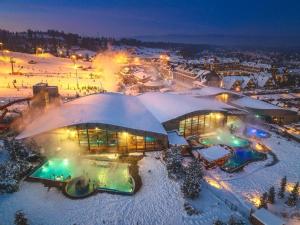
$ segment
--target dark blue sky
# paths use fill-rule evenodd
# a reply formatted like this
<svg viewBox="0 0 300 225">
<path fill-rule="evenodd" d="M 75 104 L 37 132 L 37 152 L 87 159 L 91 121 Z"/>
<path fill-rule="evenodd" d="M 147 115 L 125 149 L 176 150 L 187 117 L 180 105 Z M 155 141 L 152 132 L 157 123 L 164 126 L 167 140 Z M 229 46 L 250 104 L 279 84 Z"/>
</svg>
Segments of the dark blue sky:
<svg viewBox="0 0 300 225">
<path fill-rule="evenodd" d="M 11 30 L 25 30 L 29 28 L 42 30 L 53 29 L 63 30 L 88 35 L 101 35 L 118 37 L 123 36 L 150 35 L 181 34 L 227 34 L 234 35 L 238 34 L 247 35 L 265 35 L 288 36 L 296 36 L 300 35 L 300 0 L 181 0 L 183 1 L 175 0 L 111 0 L 107 1 L 95 0 L 0 0 L 0 27 Z"/>
</svg>

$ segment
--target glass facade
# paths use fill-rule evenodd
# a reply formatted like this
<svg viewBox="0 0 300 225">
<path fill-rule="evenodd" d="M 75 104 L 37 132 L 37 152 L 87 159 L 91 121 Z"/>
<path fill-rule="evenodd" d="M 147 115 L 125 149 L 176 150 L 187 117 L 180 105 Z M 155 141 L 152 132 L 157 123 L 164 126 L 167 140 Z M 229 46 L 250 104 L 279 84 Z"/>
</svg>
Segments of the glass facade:
<svg viewBox="0 0 300 225">
<path fill-rule="evenodd" d="M 201 134 L 214 131 L 216 129 L 224 126 L 225 120 L 225 116 L 221 113 L 208 113 L 210 114 L 192 116 L 188 117 L 185 117 L 185 119 L 181 120 L 179 124 L 179 130 L 180 134 L 186 137 L 188 136 Z"/>
<path fill-rule="evenodd" d="M 79 125 L 70 127 L 59 129 L 55 131 L 49 135 L 56 136 L 61 143 L 68 141 L 74 141 L 78 143 L 82 147 L 86 149 L 91 153 L 113 152 L 122 153 L 141 151 L 162 150 L 164 141 L 162 138 L 149 136 L 145 132 L 145 135 L 139 135 L 131 133 L 125 130 L 111 130 L 104 128 L 96 126 L 90 125 Z"/>
</svg>

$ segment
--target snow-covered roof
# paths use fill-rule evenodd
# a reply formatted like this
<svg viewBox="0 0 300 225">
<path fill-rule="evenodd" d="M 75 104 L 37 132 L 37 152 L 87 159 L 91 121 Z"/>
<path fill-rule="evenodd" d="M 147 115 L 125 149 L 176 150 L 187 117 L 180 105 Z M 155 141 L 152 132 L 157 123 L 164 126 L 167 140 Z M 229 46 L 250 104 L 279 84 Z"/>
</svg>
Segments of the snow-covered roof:
<svg viewBox="0 0 300 225">
<path fill-rule="evenodd" d="M 124 95 L 115 93 L 102 93 L 104 94 L 91 95 L 74 100 L 64 104 L 62 106 L 51 109 L 35 120 L 25 128 L 25 130 L 17 137 L 20 139 L 32 136 L 52 130 L 63 127 L 79 124 L 92 123 L 107 124 L 125 128 L 133 129 L 143 131 L 157 133 L 166 135 L 166 131 L 161 124 L 141 102 L 137 97 Z"/>
<path fill-rule="evenodd" d="M 234 85 L 236 81 L 240 81 L 241 87 L 244 88 L 246 87 L 249 82 L 252 78 L 248 76 L 227 76 L 225 77 L 224 77 L 222 81 L 223 81 L 223 88 L 227 89 L 231 89 L 233 85 Z"/>
<path fill-rule="evenodd" d="M 209 162 L 212 162 L 225 157 L 226 155 L 227 157 L 230 153 L 230 151 L 219 145 L 215 145 L 208 148 L 197 150 L 197 151 L 201 156 L 203 158 Z"/>
<path fill-rule="evenodd" d="M 172 145 L 188 145 L 187 141 L 186 140 L 183 136 L 179 135 L 177 131 L 169 131 L 171 132 L 167 132 L 168 136 L 169 144 Z"/>
<path fill-rule="evenodd" d="M 254 62 L 243 62 L 240 64 L 246 66 L 251 67 L 265 69 L 271 69 L 271 65 L 269 64 L 260 63 Z"/>
<path fill-rule="evenodd" d="M 158 80 L 154 81 L 149 81 L 145 83 L 144 82 L 144 86 L 151 87 L 163 87 L 164 86 L 164 82 L 161 80 Z"/>
<path fill-rule="evenodd" d="M 278 217 L 273 214 L 267 210 L 263 208 L 257 210 L 251 215 L 254 217 L 262 223 L 262 224 L 267 225 L 283 225 L 286 223 Z"/>
<path fill-rule="evenodd" d="M 257 73 L 252 75 L 253 80 L 256 81 L 258 87 L 265 87 L 266 83 L 267 82 L 271 79 L 272 81 L 273 83 L 274 81 L 272 79 L 273 79 L 271 73 L 260 72 L 262 73 Z"/>
<path fill-rule="evenodd" d="M 239 81 L 241 83 L 243 82 L 243 78 L 240 76 L 226 76 L 228 77 L 224 77 L 222 81 L 223 82 L 222 85 L 223 83 L 222 87 L 226 89 L 231 89 L 236 82 Z"/>
<path fill-rule="evenodd" d="M 205 86 L 201 88 L 197 88 L 184 91 L 179 92 L 175 92 L 178 94 L 189 95 L 198 97 L 211 96 L 222 94 L 224 93 L 231 94 L 235 95 L 240 96 L 241 94 L 231 91 L 216 87 L 211 87 Z"/>
<path fill-rule="evenodd" d="M 147 93 L 137 96 L 130 96 L 117 93 L 105 93 L 87 96 L 66 103 L 61 106 L 50 109 L 27 126 L 23 132 L 17 137 L 20 139 L 33 136 L 59 128 L 79 124 L 93 123 L 106 124 L 131 129 L 162 134 L 167 134 L 161 123 L 171 120 L 189 113 L 201 111 L 226 111 L 226 109 L 234 109 L 236 108 L 215 100 L 201 99 L 188 96 L 171 94 L 167 93 L 154 92 L 152 93 Z"/>
<path fill-rule="evenodd" d="M 257 109 L 263 109 L 261 110 L 270 109 L 276 109 L 274 110 L 283 109 L 279 107 L 268 103 L 263 101 L 257 100 L 250 97 L 245 96 L 245 97 L 240 98 L 231 102 L 233 104 L 241 107 Z"/>
<path fill-rule="evenodd" d="M 150 77 L 151 76 L 143 71 L 136 71 L 138 72 L 134 72 L 133 75 L 134 76 L 140 79 L 145 79 Z"/>
<path fill-rule="evenodd" d="M 235 107 L 226 104 L 213 99 L 195 98 L 191 96 L 185 95 L 172 94 L 170 93 L 148 92 L 137 96 L 149 111 L 162 123 L 179 117 L 183 115 L 195 112 L 202 111 L 226 111 L 226 109 L 235 109 Z"/>
</svg>

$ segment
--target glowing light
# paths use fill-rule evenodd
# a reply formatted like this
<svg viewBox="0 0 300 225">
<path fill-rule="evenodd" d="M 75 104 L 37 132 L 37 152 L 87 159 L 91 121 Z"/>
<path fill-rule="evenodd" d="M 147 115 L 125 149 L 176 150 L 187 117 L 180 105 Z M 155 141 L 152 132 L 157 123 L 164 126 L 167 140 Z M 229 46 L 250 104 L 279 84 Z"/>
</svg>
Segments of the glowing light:
<svg viewBox="0 0 300 225">
<path fill-rule="evenodd" d="M 119 52 L 121 53 L 116 54 L 114 58 L 114 61 L 118 64 L 126 64 L 128 62 L 128 58 L 126 54 L 123 52 Z"/>
<path fill-rule="evenodd" d="M 234 141 L 233 139 L 233 143 L 236 145 L 239 145 L 240 144 L 239 140 L 235 139 Z"/>
<path fill-rule="evenodd" d="M 42 172 L 46 172 L 44 173 L 48 172 L 48 168 L 44 166 L 42 168 Z"/>
<path fill-rule="evenodd" d="M 255 207 L 259 207 L 260 205 L 260 201 L 261 203 L 260 198 L 260 196 L 256 195 L 255 195 L 249 199 L 250 201 Z"/>
<path fill-rule="evenodd" d="M 63 162 L 64 167 L 65 166 L 69 165 L 69 160 L 68 159 L 64 159 Z"/>
<path fill-rule="evenodd" d="M 258 143 L 255 144 L 255 149 L 259 151 L 263 151 L 264 149 L 262 145 Z"/>
<path fill-rule="evenodd" d="M 210 185 L 218 189 L 222 189 L 222 186 L 216 181 L 208 177 L 205 177 L 206 182 Z"/>
<path fill-rule="evenodd" d="M 235 91 L 240 92 L 241 91 L 240 87 L 236 87 L 235 90 Z"/>
</svg>

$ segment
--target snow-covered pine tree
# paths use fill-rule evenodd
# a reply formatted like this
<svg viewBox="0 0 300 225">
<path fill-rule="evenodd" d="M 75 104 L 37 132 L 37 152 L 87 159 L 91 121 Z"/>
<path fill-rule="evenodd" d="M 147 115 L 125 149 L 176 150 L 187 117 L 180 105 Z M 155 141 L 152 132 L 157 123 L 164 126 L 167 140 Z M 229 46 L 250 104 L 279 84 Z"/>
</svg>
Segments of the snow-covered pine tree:
<svg viewBox="0 0 300 225">
<path fill-rule="evenodd" d="M 195 159 L 187 166 L 189 167 L 185 168 L 185 176 L 181 189 L 185 197 L 193 199 L 198 197 L 201 190 L 200 182 L 202 178 L 202 168 L 199 162 Z"/>
<path fill-rule="evenodd" d="M 282 178 L 279 191 L 278 193 L 278 197 L 280 198 L 284 198 L 285 194 L 287 179 L 287 177 L 286 176 Z"/>
<path fill-rule="evenodd" d="M 165 159 L 166 163 L 166 167 L 168 172 L 169 177 L 174 177 L 178 178 L 181 174 L 183 174 L 182 162 L 183 158 L 181 155 L 181 153 L 180 148 L 176 147 L 171 147 L 173 148 L 169 148 L 166 152 L 166 156 Z"/>
<path fill-rule="evenodd" d="M 267 192 L 263 193 L 263 194 L 260 198 L 260 203 L 258 207 L 259 208 L 266 208 L 267 210 L 267 203 L 268 193 Z"/>
<path fill-rule="evenodd" d="M 289 196 L 286 202 L 286 203 L 288 206 L 292 207 L 296 206 L 298 198 L 299 192 L 299 182 L 297 182 L 294 186 L 292 191 Z"/>
<path fill-rule="evenodd" d="M 17 225 L 28 225 L 28 221 L 25 215 L 22 211 L 18 211 L 15 213 L 15 217 L 14 224 Z"/>
<path fill-rule="evenodd" d="M 273 204 L 275 203 L 275 189 L 273 185 L 269 190 L 268 195 L 268 203 Z"/>
</svg>

